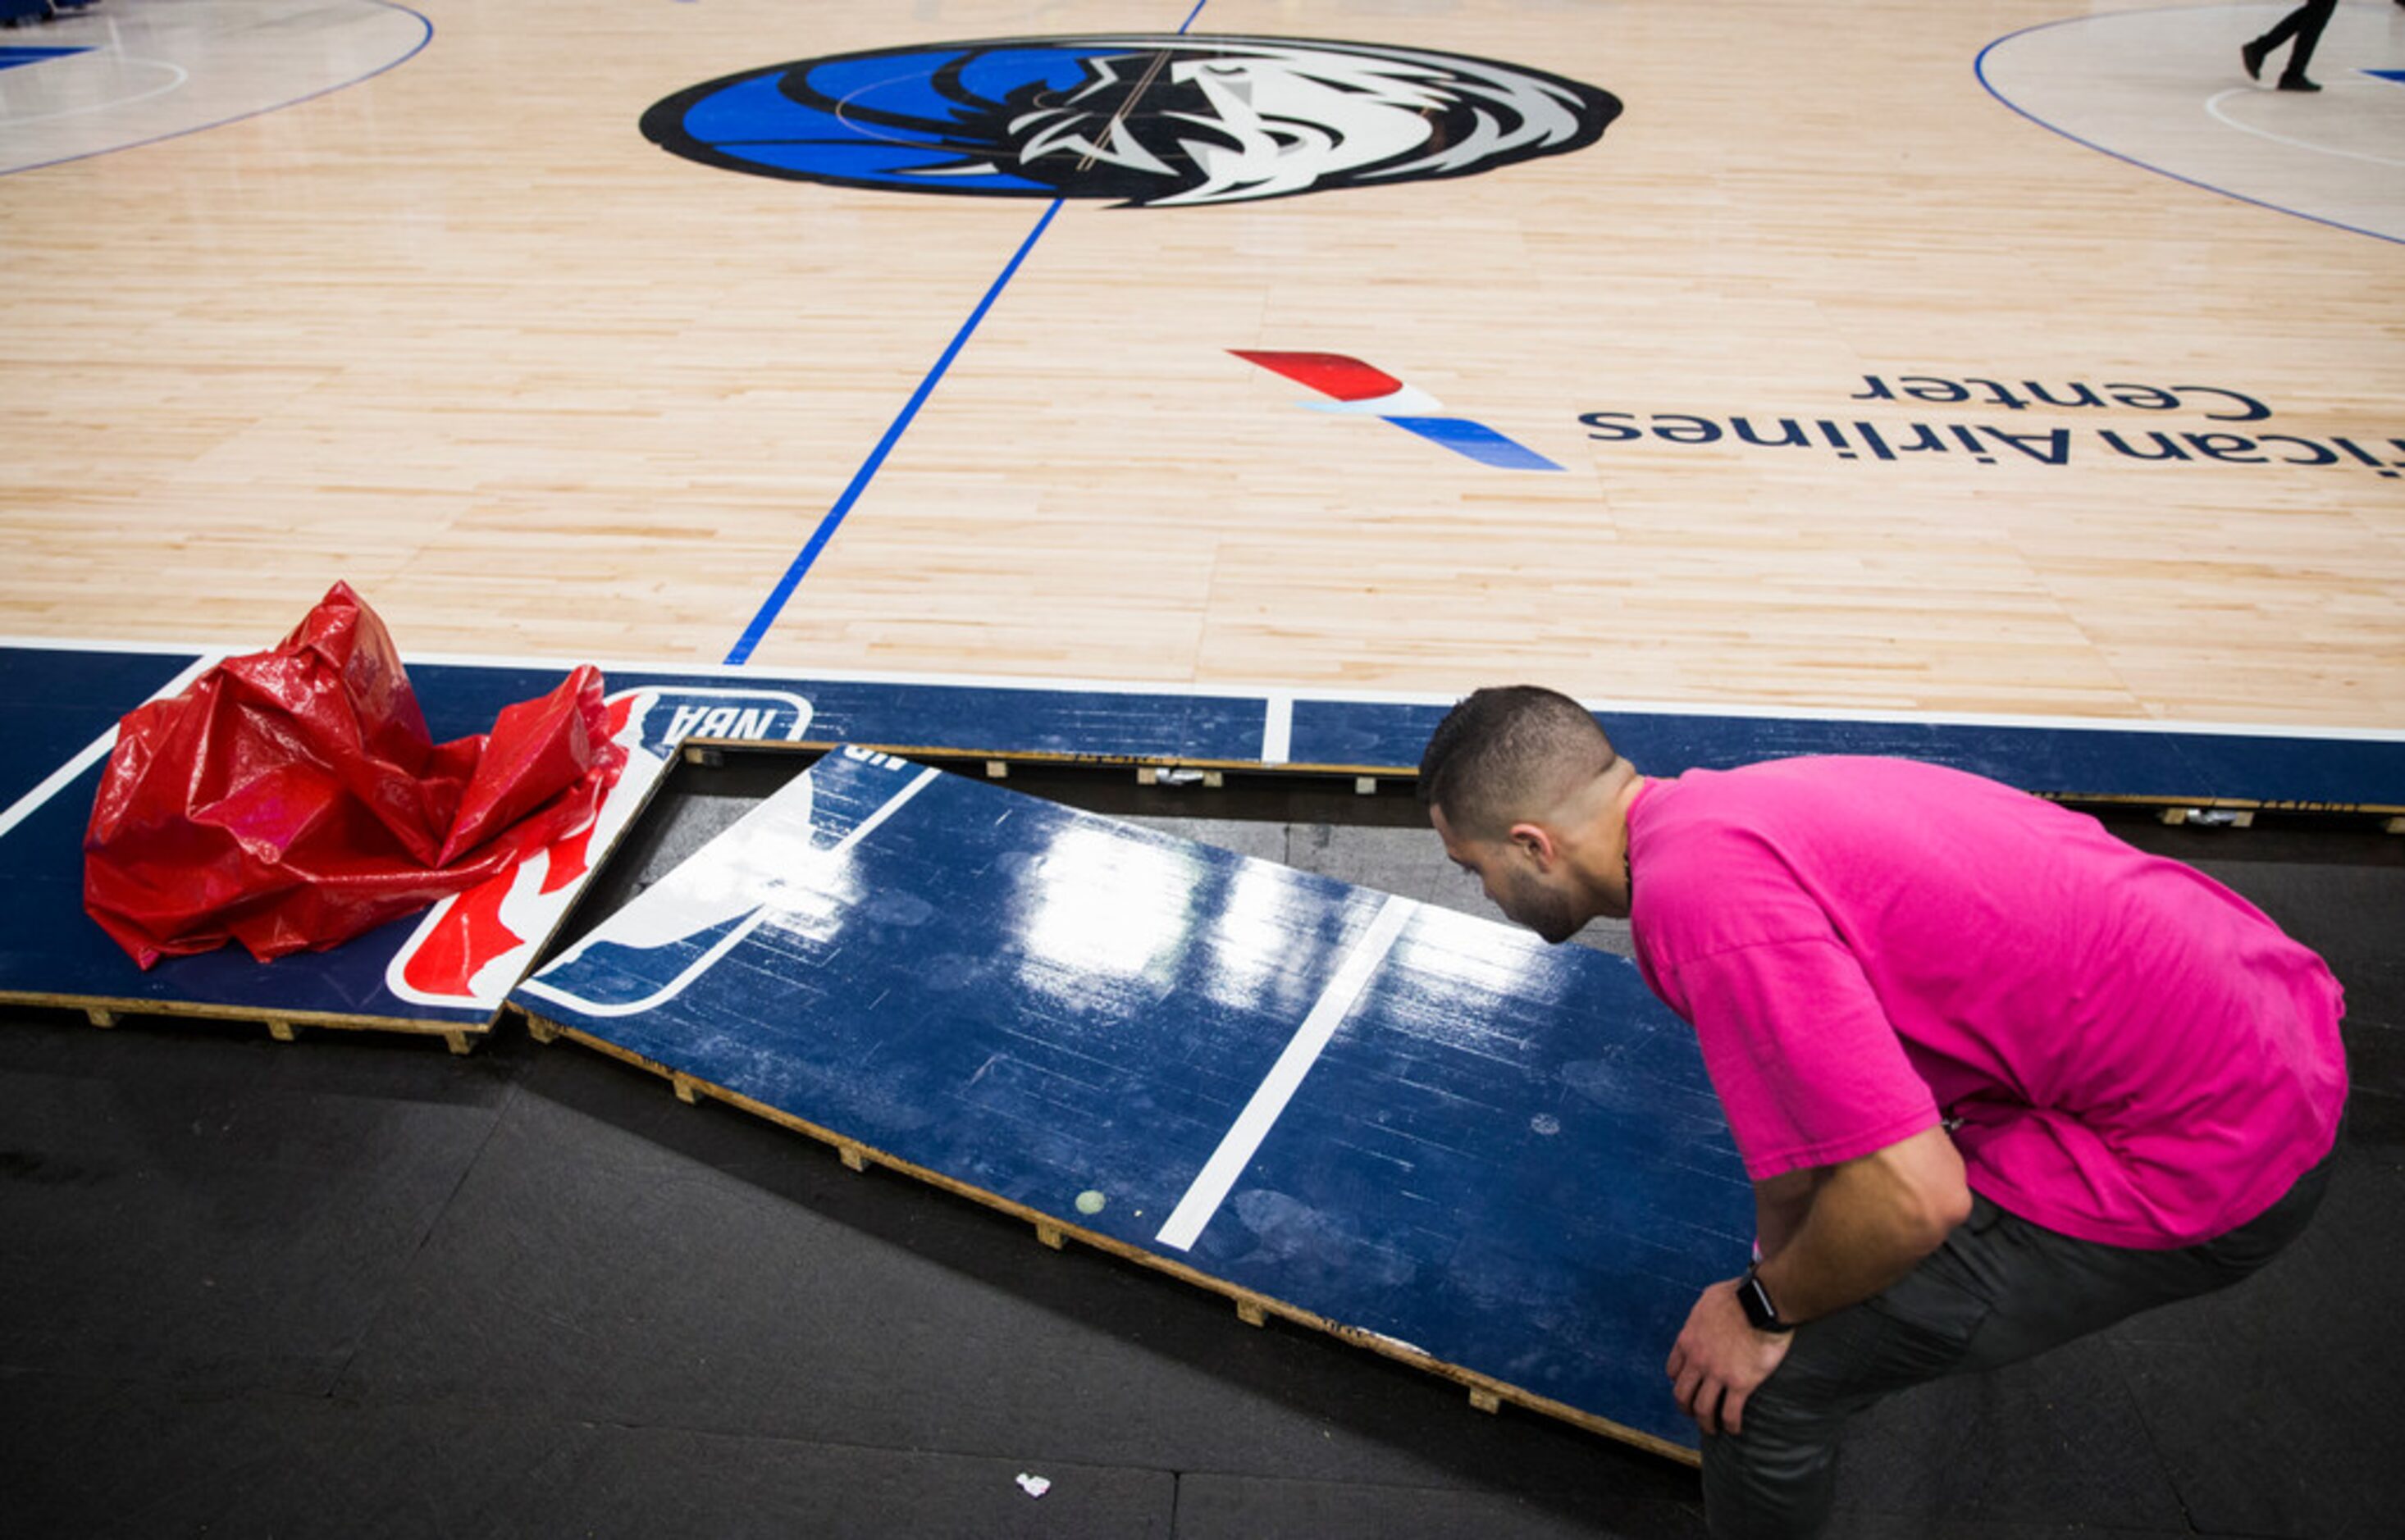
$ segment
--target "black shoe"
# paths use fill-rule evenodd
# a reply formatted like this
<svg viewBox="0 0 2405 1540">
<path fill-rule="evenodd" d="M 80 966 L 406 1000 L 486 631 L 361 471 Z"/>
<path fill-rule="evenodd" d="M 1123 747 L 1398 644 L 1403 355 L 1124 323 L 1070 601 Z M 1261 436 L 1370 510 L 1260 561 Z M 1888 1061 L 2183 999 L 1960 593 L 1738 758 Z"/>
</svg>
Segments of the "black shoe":
<svg viewBox="0 0 2405 1540">
<path fill-rule="evenodd" d="M 2261 67 L 2268 50 L 2258 40 L 2243 45 L 2241 49 L 2242 63 L 2250 79 L 2259 79 Z M 2398 0 L 2398 4 L 2405 4 L 2405 0 Z"/>
<path fill-rule="evenodd" d="M 2284 91 L 2305 92 L 2317 92 L 2323 90 L 2322 86 L 2300 75 L 2283 77 L 2277 83 L 2277 89 Z"/>
</svg>

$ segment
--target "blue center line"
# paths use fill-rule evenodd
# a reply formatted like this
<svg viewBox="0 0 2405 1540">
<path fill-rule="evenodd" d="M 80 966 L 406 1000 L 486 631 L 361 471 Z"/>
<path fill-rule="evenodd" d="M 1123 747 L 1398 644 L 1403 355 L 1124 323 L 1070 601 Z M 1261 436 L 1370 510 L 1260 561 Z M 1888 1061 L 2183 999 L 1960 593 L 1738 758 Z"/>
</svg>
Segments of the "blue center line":
<svg viewBox="0 0 2405 1540">
<path fill-rule="evenodd" d="M 1055 199 L 1016 252 L 809 539 L 724 661 L 728 665 L 746 664 L 799 584 L 938 384 L 1060 210 L 1064 200 Z"/>
<path fill-rule="evenodd" d="M 936 386 L 1061 209 L 1064 199 L 1054 200 L 992 286 L 788 567 L 724 660 L 728 666 L 747 664 L 806 576 Z M 1202 13 L 1209 0 L 1199 0 L 1177 32 L 1183 36 Z"/>
</svg>

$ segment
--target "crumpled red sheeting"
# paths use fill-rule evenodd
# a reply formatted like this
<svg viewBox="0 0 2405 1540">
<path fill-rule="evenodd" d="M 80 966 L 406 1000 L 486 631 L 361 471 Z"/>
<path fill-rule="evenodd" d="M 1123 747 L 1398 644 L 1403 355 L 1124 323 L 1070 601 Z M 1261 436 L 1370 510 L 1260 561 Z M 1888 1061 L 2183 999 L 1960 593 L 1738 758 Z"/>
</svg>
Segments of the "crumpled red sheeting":
<svg viewBox="0 0 2405 1540">
<path fill-rule="evenodd" d="M 487 879 L 547 845 L 588 828 L 627 758 L 608 735 L 600 671 L 580 666 L 548 695 L 506 707 L 490 734 L 434 745 L 388 631 L 349 587 L 340 582 L 276 650 L 223 662 L 178 696 L 142 707 L 123 718 L 85 836 L 85 908 L 145 970 L 163 956 L 202 953 L 236 939 L 260 960 L 331 946 Z"/>
</svg>

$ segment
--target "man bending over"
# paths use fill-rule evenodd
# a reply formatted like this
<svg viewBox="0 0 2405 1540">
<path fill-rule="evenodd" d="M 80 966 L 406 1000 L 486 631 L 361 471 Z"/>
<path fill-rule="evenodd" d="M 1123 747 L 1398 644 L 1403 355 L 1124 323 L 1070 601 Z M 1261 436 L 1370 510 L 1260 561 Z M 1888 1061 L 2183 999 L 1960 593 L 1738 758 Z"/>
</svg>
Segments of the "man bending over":
<svg viewBox="0 0 2405 1540">
<path fill-rule="evenodd" d="M 1446 849 L 1510 918 L 1559 944 L 1595 917 L 1626 917 L 1644 980 L 1693 1029 L 1756 1194 L 1758 1259 L 1744 1275 L 1703 1291 L 1667 1358 L 1675 1398 L 1701 1429 L 1707 1512 L 1715 1536 L 1813 1535 L 1829 1516 L 1837 1437 L 1849 1415 L 1905 1386 L 2022 1359 L 2158 1305 L 2226 1287 L 2260 1267 L 2302 1231 L 2324 1192 L 2346 1090 L 2340 987 L 2321 960 L 2242 899 L 2187 866 L 2135 851 L 2088 818 L 1977 777 L 1903 760 L 1803 758 L 1649 780 L 1618 755 L 1593 716 L 1568 696 L 1532 687 L 1481 690 L 1455 707 L 1428 745 L 1418 789 Z"/>
</svg>

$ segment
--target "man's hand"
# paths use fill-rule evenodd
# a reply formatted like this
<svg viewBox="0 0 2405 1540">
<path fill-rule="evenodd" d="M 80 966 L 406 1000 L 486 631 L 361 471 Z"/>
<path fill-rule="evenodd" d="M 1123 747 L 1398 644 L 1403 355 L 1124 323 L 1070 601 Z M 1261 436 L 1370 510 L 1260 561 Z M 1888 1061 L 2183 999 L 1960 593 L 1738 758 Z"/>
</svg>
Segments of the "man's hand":
<svg viewBox="0 0 2405 1540">
<path fill-rule="evenodd" d="M 1755 1189 L 1763 1257 L 1758 1273 L 1787 1321 L 1808 1322 L 1869 1297 L 1894 1282 L 1941 1244 L 1970 1210 L 1971 1200 L 1961 1158 L 1943 1127 L 1933 1127 L 1853 1160 L 1758 1182 Z M 1708 1287 L 1692 1310 L 1667 1364 L 1679 1406 L 1708 1435 L 1740 1432 L 1744 1404 L 1790 1351 L 1790 1334 L 1757 1331 L 1747 1319 L 1732 1281 Z"/>
<path fill-rule="evenodd" d="M 1775 1370 L 1789 1350 L 1793 1335 L 1756 1330 L 1743 1312 L 1732 1280 L 1709 1286 L 1699 1297 L 1675 1344 L 1667 1365 L 1678 1405 L 1708 1435 L 1740 1433 L 1744 1404 L 1755 1389 Z"/>
</svg>

